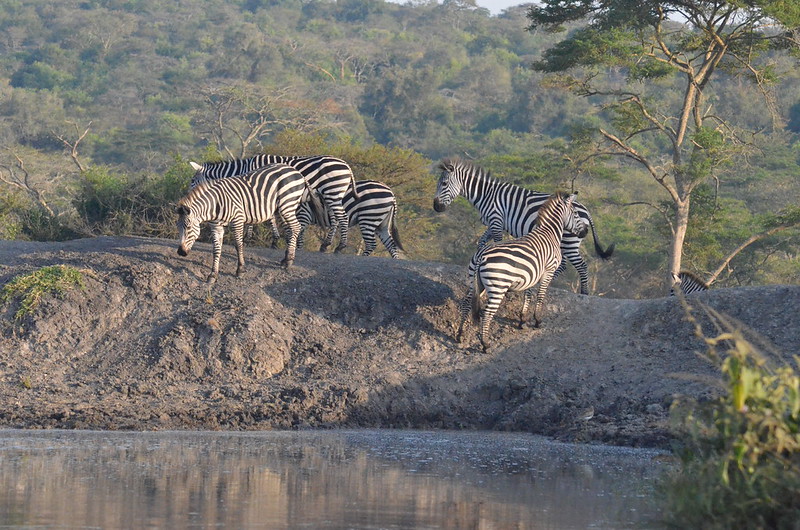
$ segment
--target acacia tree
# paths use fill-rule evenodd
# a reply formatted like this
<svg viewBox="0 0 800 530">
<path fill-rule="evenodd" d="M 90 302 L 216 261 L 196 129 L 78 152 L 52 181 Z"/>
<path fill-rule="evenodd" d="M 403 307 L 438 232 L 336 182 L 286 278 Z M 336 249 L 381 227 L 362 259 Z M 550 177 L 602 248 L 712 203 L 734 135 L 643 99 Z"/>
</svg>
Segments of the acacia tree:
<svg viewBox="0 0 800 530">
<path fill-rule="evenodd" d="M 543 59 L 533 65 L 539 71 L 563 74 L 559 80 L 578 94 L 597 97 L 615 115 L 610 126 L 598 128 L 601 141 L 584 160 L 601 155 L 623 157 L 636 162 L 669 194 L 673 211 L 670 221 L 671 237 L 668 282 L 680 270 L 683 246 L 689 219 L 691 194 L 697 185 L 715 175 L 714 171 L 731 153 L 730 149 L 743 138 L 726 118 L 716 115 L 709 104 L 710 82 L 721 71 L 733 74 L 743 74 L 754 82 L 766 99 L 768 109 L 774 110 L 768 87 L 778 79 L 767 58 L 768 50 L 798 49 L 800 30 L 800 3 L 781 0 L 544 0 L 528 9 L 529 30 L 561 31 L 564 24 L 578 22 L 587 23 L 544 52 Z M 663 78 L 680 80 L 668 86 L 682 91 L 682 98 L 676 94 L 677 104 L 669 104 L 670 97 L 648 95 L 647 88 Z M 610 74 L 622 71 L 627 75 L 619 81 L 600 74 L 601 70 Z"/>
</svg>

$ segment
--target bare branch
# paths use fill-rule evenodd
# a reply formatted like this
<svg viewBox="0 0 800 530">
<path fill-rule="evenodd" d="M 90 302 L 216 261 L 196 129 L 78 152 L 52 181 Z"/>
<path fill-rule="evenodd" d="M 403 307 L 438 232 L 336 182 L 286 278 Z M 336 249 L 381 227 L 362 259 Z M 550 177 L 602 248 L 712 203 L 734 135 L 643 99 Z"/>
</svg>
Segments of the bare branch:
<svg viewBox="0 0 800 530">
<path fill-rule="evenodd" d="M 91 120 L 82 134 L 80 131 L 77 122 L 68 122 L 74 126 L 77 138 L 74 142 L 71 142 L 63 136 L 55 132 L 51 133 L 66 146 L 70 151 L 70 156 L 71 158 L 78 168 L 80 172 L 85 172 L 86 169 L 79 159 L 78 151 L 78 147 L 80 143 L 87 135 L 90 129 L 92 123 Z"/>
<path fill-rule="evenodd" d="M 730 253 L 723 261 L 720 265 L 709 277 L 706 281 L 709 285 L 714 282 L 717 278 L 728 266 L 735 257 L 749 246 L 759 241 L 784 230 L 791 228 L 791 225 L 782 225 L 780 226 L 774 227 L 761 233 L 751 236 Z"/>
<path fill-rule="evenodd" d="M 48 204 L 41 191 L 34 187 L 30 180 L 30 176 L 21 157 L 9 150 L 15 159 L 14 166 L 0 165 L 0 170 L 8 171 L 8 176 L 4 175 L 2 171 L 0 171 L 0 181 L 17 188 L 23 191 L 33 198 L 33 200 L 51 217 L 55 217 L 55 214 Z"/>
</svg>

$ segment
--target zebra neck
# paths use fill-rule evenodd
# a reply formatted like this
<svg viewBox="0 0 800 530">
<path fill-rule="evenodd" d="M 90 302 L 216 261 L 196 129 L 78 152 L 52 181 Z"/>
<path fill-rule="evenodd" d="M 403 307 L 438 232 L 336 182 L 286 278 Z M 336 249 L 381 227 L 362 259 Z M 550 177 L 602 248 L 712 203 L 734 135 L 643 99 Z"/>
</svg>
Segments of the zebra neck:
<svg viewBox="0 0 800 530">
<path fill-rule="evenodd" d="M 472 176 L 463 179 L 462 194 L 472 205 L 481 210 L 481 204 L 494 201 L 494 192 L 498 186 L 498 182 L 489 179 L 485 177 L 480 178 Z"/>
<path fill-rule="evenodd" d="M 561 241 L 564 231 L 561 225 L 557 223 L 552 219 L 544 220 L 540 219 L 533 229 L 523 237 L 529 241 L 538 238 L 544 238 L 556 242 L 559 246 Z"/>
</svg>

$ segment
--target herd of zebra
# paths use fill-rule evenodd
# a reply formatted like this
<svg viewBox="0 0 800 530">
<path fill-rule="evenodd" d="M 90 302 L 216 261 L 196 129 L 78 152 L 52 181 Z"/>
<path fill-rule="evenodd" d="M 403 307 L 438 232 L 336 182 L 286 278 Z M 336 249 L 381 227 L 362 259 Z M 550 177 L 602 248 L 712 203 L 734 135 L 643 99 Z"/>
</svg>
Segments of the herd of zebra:
<svg viewBox="0 0 800 530">
<path fill-rule="evenodd" d="M 384 184 L 373 180 L 356 181 L 349 165 L 343 160 L 329 156 L 289 156 L 259 155 L 251 158 L 202 164 L 190 163 L 195 171 L 188 194 L 178 202 L 179 255 L 186 256 L 199 236 L 201 224 L 207 221 L 212 227 L 213 261 L 207 282 L 212 283 L 217 280 L 225 225 L 230 226 L 238 258 L 237 277 L 244 271 L 243 243 L 245 227 L 270 221 L 275 238 L 283 236 L 288 243 L 281 265 L 288 268 L 293 262 L 307 225 L 316 224 L 329 228 L 319 251 L 325 251 L 339 232 L 338 252 L 347 247 L 349 226 L 359 226 L 365 246 L 364 256 L 376 249 L 376 234 L 394 259 L 403 250 L 396 227 L 397 202 L 392 190 Z M 536 326 L 540 324 L 544 296 L 551 281 L 566 269 L 567 261 L 574 266 L 580 276 L 580 293 L 588 294 L 588 267 L 580 253 L 580 245 L 591 229 L 596 253 L 603 259 L 610 258 L 614 250 L 613 244 L 603 250 L 596 234 L 594 222 L 587 208 L 575 200 L 576 194 L 535 192 L 494 178 L 478 166 L 460 159 L 444 159 L 439 166 L 441 173 L 433 203 L 435 211 L 442 212 L 459 196 L 463 196 L 478 209 L 481 220 L 488 228 L 478 241 L 478 249 L 470 262 L 468 292 L 461 304 L 461 319 L 456 338 L 460 342 L 465 324 L 471 314 L 475 321 L 482 314 L 478 335 L 485 352 L 489 326 L 507 291 L 525 291 L 520 320 L 522 326 L 533 295 L 533 286 L 539 284 L 533 316 Z M 708 288 L 697 276 L 682 272 L 676 279 L 684 293 Z M 502 243 L 504 232 L 517 239 Z M 486 308 L 481 312 L 482 293 L 487 297 Z"/>
</svg>

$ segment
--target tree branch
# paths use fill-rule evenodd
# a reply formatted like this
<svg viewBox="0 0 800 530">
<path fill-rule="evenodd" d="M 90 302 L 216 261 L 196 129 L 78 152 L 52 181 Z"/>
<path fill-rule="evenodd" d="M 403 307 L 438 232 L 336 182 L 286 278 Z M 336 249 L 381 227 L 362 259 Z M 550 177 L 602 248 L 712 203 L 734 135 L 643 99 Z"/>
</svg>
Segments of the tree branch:
<svg viewBox="0 0 800 530">
<path fill-rule="evenodd" d="M 728 266 L 735 257 L 749 246 L 778 232 L 791 228 L 793 225 L 784 225 L 780 226 L 774 227 L 764 232 L 752 236 L 740 245 L 726 257 L 720 265 L 709 277 L 706 281 L 709 285 L 714 282 L 717 278 Z"/>
</svg>

